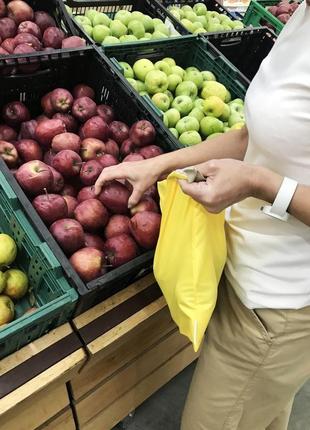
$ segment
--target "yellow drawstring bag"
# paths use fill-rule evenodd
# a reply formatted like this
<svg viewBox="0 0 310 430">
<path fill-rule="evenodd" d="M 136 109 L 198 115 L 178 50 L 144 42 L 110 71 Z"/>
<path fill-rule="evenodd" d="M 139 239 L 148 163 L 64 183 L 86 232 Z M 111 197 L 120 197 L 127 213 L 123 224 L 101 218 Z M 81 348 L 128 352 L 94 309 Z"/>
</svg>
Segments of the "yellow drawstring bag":
<svg viewBox="0 0 310 430">
<path fill-rule="evenodd" d="M 224 212 L 217 214 L 211 214 L 200 204 L 182 192 L 178 182 L 179 179 L 185 179 L 191 182 L 202 179 L 198 171 L 192 168 L 172 172 L 167 179 L 158 184 L 162 217 L 159 239 L 157 244 L 154 261 L 154 274 L 166 300 L 173 319 L 178 326 L 181 333 L 186 335 L 191 341 L 196 352 L 199 348 L 216 303 L 218 286 L 226 260 L 226 244 L 224 228 Z"/>
</svg>

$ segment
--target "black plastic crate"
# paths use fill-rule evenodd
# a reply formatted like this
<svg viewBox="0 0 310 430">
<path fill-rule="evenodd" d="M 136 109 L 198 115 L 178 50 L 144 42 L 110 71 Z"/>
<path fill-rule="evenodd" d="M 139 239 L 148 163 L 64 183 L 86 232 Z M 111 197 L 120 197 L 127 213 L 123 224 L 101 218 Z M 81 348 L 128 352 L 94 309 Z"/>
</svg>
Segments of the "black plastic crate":
<svg viewBox="0 0 310 430">
<path fill-rule="evenodd" d="M 271 50 L 277 38 L 277 36 L 269 29 L 265 27 L 260 28 L 246 29 L 224 33 L 215 33 L 204 36 L 236 67 L 251 81 L 259 69 L 261 63 Z"/>
<path fill-rule="evenodd" d="M 83 55 L 79 52 L 63 58 L 50 60 L 49 69 L 42 71 L 39 78 L 30 76 L 23 77 L 17 76 L 0 79 L 0 105 L 13 100 L 21 100 L 28 106 L 34 116 L 40 113 L 40 100 L 43 95 L 54 88 L 61 87 L 73 88 L 77 84 L 82 82 L 94 87 L 97 97 L 97 102 L 110 104 L 114 106 L 117 118 L 121 119 L 129 124 L 143 118 L 150 120 L 157 130 L 157 144 L 167 151 L 174 149 L 173 141 L 169 139 L 169 134 L 161 125 L 157 117 L 151 113 L 143 103 L 134 97 L 134 92 L 123 83 L 96 49 L 90 47 L 83 50 Z M 80 296 L 79 303 L 76 310 L 77 315 L 119 290 L 125 287 L 144 272 L 151 270 L 154 251 L 145 252 L 130 262 L 109 272 L 101 277 L 87 284 L 84 283 L 73 269 L 65 255 L 54 239 L 13 176 L 3 161 L 0 158 L 0 169 L 4 174 L 22 204 L 38 234 L 46 241 L 61 264 L 68 279 L 72 286 L 75 286 Z"/>
</svg>

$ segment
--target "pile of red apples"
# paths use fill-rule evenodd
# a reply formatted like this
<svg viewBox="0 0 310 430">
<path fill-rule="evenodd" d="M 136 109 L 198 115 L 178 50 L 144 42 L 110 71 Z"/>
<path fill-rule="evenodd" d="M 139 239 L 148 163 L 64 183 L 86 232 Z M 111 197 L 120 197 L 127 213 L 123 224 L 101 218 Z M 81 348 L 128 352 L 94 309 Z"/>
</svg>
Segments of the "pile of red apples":
<svg viewBox="0 0 310 430">
<path fill-rule="evenodd" d="M 286 24 L 289 19 L 298 7 L 299 5 L 298 1 L 290 2 L 283 0 L 276 5 L 267 7 L 268 11 L 273 15 L 279 19 L 283 24 Z"/>
<path fill-rule="evenodd" d="M 128 209 L 128 200 L 132 190 L 130 184 L 120 180 L 105 183 L 99 195 L 95 194 L 94 185 L 102 170 L 122 162 L 137 162 L 162 154 L 162 149 L 154 144 L 156 133 L 153 124 L 146 120 L 140 120 L 131 125 L 115 119 L 114 108 L 105 104 L 96 104 L 94 90 L 87 85 L 77 84 L 71 92 L 64 88 L 56 88 L 42 97 L 41 102 L 43 114 L 33 119 L 27 106 L 19 101 L 11 102 L 2 107 L 2 122 L 0 126 L 0 156 L 6 163 L 38 213 L 82 279 L 88 282 L 101 276 L 110 268 L 114 268 L 130 261 L 146 250 L 153 249 L 156 245 L 159 233 L 161 217 L 158 204 L 158 195 L 156 185 L 150 188 L 135 207 Z"/>
<path fill-rule="evenodd" d="M 44 11 L 35 11 L 25 2 L 21 0 L 12 0 L 6 5 L 4 0 L 0 0 L 0 56 L 5 56 L 13 54 L 30 54 L 39 51 L 49 51 L 54 49 L 67 48 L 76 48 L 86 46 L 85 40 L 77 36 L 73 36 L 67 37 L 63 30 L 57 26 L 53 17 Z M 19 71 L 25 73 L 32 73 L 39 67 L 39 63 L 30 65 L 23 65 L 19 66 Z M 16 69 L 12 67 L 7 67 L 4 71 L 5 74 L 12 74 L 16 73 Z"/>
</svg>

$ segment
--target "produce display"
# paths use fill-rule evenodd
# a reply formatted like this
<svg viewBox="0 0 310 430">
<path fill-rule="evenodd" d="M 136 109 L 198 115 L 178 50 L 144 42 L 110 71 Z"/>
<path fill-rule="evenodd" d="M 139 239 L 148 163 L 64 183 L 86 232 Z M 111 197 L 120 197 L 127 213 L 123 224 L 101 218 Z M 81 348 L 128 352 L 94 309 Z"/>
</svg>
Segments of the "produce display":
<svg viewBox="0 0 310 430">
<path fill-rule="evenodd" d="M 287 22 L 298 7 L 299 5 L 300 4 L 296 1 L 290 2 L 287 0 L 282 0 L 277 4 L 272 6 L 266 7 L 267 10 L 284 24 L 288 23 Z"/>
<path fill-rule="evenodd" d="M 75 16 L 74 18 L 82 27 L 87 34 L 98 44 L 111 44 L 138 41 L 139 40 L 161 39 L 171 37 L 171 30 L 160 18 L 151 18 L 150 16 L 139 11 L 135 11 L 131 12 L 124 9 L 118 10 L 113 19 L 103 12 L 99 12 L 93 9 L 89 9 L 82 15 Z"/>
<path fill-rule="evenodd" d="M 180 7 L 173 5 L 168 7 L 169 12 L 191 33 L 196 34 L 210 32 L 230 31 L 244 28 L 244 24 L 239 20 L 233 20 L 228 15 L 220 13 L 216 11 L 207 11 L 207 6 L 203 3 L 196 3 L 193 7 L 186 5 Z"/>
<path fill-rule="evenodd" d="M 132 66 L 125 62 L 118 62 L 124 71 L 124 75 L 128 82 L 138 91 L 140 95 L 149 97 L 154 105 L 162 112 L 164 123 L 175 137 L 179 139 L 181 145 L 191 145 L 199 143 L 206 138 L 210 138 L 231 129 L 238 129 L 243 127 L 245 122 L 243 100 L 239 99 L 231 100 L 231 95 L 224 85 L 216 80 L 216 76 L 208 70 L 201 71 L 195 67 L 189 67 L 185 69 L 177 65 L 173 58 L 166 57 L 154 63 L 148 59 L 139 59 Z"/>
<path fill-rule="evenodd" d="M 164 152 L 155 144 L 156 132 L 154 127 L 148 120 L 139 120 L 130 126 L 117 119 L 113 107 L 95 102 L 95 91 L 87 85 L 79 84 L 70 91 L 64 88 L 56 88 L 42 97 L 41 102 L 43 113 L 33 119 L 26 105 L 18 101 L 11 102 L 3 106 L 2 113 L 3 124 L 0 124 L 0 155 L 11 169 L 20 185 L 31 200 L 34 207 L 64 252 L 70 259 L 71 264 L 84 281 L 88 282 L 102 275 L 111 267 L 117 267 L 133 259 L 145 250 L 153 249 L 157 242 L 161 217 L 159 211 L 157 190 L 155 186 L 148 191 L 136 207 L 128 209 L 128 201 L 131 191 L 131 186 L 121 181 L 113 181 L 105 184 L 97 197 L 94 192 L 94 184 L 103 168 L 123 162 L 137 161 L 156 156 Z"/>
<path fill-rule="evenodd" d="M 14 264 L 17 254 L 17 247 L 13 238 L 6 234 L 2 233 L 0 236 L 0 328 L 14 320 L 15 312 L 15 307 L 14 303 L 23 298 L 27 294 L 29 285 L 28 284 L 28 278 L 25 273 L 14 266 Z M 33 311 L 37 308 L 29 308 L 26 313 Z"/>
</svg>

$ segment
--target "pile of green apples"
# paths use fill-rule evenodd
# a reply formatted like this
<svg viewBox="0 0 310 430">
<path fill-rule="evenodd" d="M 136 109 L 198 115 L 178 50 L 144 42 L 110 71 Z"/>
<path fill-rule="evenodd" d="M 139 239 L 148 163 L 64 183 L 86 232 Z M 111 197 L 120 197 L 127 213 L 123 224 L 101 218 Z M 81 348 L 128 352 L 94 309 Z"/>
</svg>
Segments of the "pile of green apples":
<svg viewBox="0 0 310 430">
<path fill-rule="evenodd" d="M 112 19 L 106 14 L 93 9 L 90 9 L 85 12 L 85 15 L 79 15 L 75 16 L 75 20 L 79 23 L 86 33 L 98 44 L 112 44 L 145 40 L 168 38 L 171 34 L 170 30 L 162 20 L 158 18 L 152 18 L 148 15 L 144 14 L 139 11 L 135 11 L 131 12 L 123 9 L 119 10 Z"/>
<path fill-rule="evenodd" d="M 132 66 L 128 63 L 120 61 L 119 63 L 127 80 L 141 96 L 149 97 L 163 116 L 163 122 L 182 145 L 193 145 L 199 143 L 206 138 L 210 138 L 233 129 L 241 129 L 245 123 L 243 99 L 231 99 L 231 94 L 222 83 L 218 82 L 215 75 L 210 71 L 206 70 L 202 71 L 195 67 L 189 67 L 185 69 L 177 65 L 173 58 L 167 57 L 154 63 L 148 59 L 139 59 Z"/>
<path fill-rule="evenodd" d="M 186 5 L 181 7 L 173 6 L 168 7 L 169 12 L 191 33 L 195 34 L 209 32 L 231 31 L 244 28 L 244 24 L 239 20 L 232 20 L 228 15 L 219 13 L 215 11 L 208 11 L 206 5 L 203 3 L 196 3 L 193 7 Z"/>
</svg>

